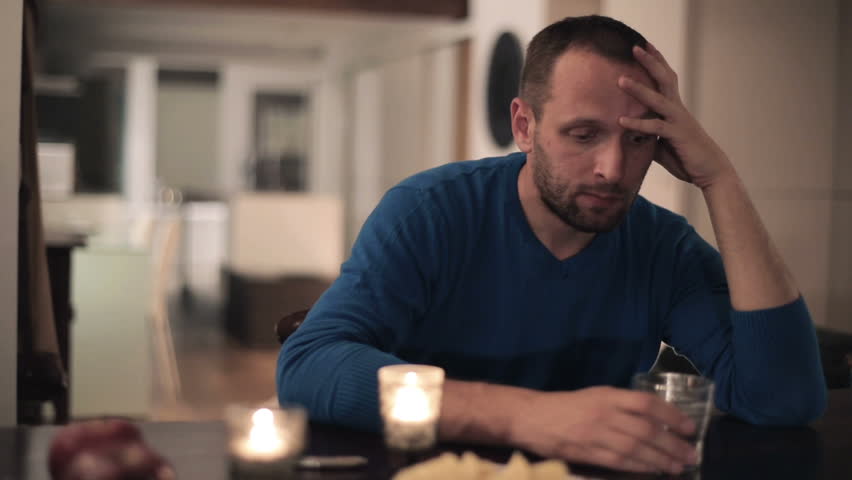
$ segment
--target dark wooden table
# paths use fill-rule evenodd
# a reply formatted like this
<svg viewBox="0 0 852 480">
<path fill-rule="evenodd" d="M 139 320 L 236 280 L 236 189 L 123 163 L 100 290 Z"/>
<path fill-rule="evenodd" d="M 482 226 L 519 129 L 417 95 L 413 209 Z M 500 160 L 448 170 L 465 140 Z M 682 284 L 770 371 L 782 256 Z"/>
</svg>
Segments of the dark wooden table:
<svg viewBox="0 0 852 480">
<path fill-rule="evenodd" d="M 679 477 L 705 480 L 774 479 L 852 479 L 852 389 L 830 391 L 828 411 L 824 417 L 805 428 L 770 428 L 754 427 L 724 416 L 714 418 L 706 440 L 704 464 L 699 473 Z M 141 425 L 146 437 L 151 444 L 173 462 L 181 479 L 219 480 L 228 478 L 228 466 L 225 451 L 226 430 L 223 424 L 215 422 L 199 423 L 147 423 Z M 312 425 L 309 454 L 363 455 L 369 458 L 369 467 L 346 472 L 299 472 L 296 478 L 303 480 L 341 480 L 388 479 L 406 460 L 389 453 L 383 445 L 381 436 L 323 425 Z M 0 478 L 47 479 L 46 464 L 46 449 L 57 427 L 0 428 Z M 497 461 L 505 461 L 511 453 L 509 449 L 456 445 L 441 445 L 436 452 L 472 450 L 479 455 Z M 579 473 L 590 478 L 614 479 L 665 478 L 633 475 L 587 468 L 574 468 Z"/>
</svg>

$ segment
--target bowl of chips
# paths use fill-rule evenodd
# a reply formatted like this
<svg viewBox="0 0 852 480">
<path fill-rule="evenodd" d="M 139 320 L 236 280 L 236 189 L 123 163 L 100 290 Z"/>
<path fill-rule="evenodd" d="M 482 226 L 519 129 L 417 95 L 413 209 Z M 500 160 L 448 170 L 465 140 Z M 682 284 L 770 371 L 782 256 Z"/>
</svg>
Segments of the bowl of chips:
<svg viewBox="0 0 852 480">
<path fill-rule="evenodd" d="M 506 464 L 499 464 L 486 459 L 482 459 L 472 452 L 465 452 L 460 456 L 450 453 L 444 453 L 437 457 L 412 465 L 401 470 L 394 476 L 392 480 L 423 480 L 441 478 L 450 478 L 458 480 L 575 480 L 579 478 L 571 475 L 570 470 L 565 463 L 557 460 L 548 460 L 530 463 L 523 454 L 515 451 Z"/>
</svg>

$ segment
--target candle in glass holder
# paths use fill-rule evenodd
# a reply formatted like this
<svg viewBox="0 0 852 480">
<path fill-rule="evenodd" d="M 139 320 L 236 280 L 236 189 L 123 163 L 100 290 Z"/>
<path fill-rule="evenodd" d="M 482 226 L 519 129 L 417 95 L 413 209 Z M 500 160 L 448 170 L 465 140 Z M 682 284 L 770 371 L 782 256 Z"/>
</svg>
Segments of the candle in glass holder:
<svg viewBox="0 0 852 480">
<path fill-rule="evenodd" d="M 257 409 L 241 406 L 230 406 L 226 411 L 226 419 L 229 429 L 229 454 L 232 469 L 237 476 L 276 476 L 291 470 L 304 448 L 305 442 L 307 417 L 304 408 L 293 406 Z"/>
<path fill-rule="evenodd" d="M 388 446 L 394 449 L 411 451 L 428 449 L 435 444 L 444 376 L 444 370 L 438 367 L 422 365 L 393 365 L 380 368 L 378 373 L 381 410 L 384 427 L 385 440 Z"/>
</svg>

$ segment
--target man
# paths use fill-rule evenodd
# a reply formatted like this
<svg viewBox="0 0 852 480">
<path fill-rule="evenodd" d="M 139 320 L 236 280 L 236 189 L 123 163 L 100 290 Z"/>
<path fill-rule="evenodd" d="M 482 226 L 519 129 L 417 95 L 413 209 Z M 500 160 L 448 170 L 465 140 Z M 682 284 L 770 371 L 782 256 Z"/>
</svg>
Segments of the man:
<svg viewBox="0 0 852 480">
<path fill-rule="evenodd" d="M 393 363 L 426 363 L 443 367 L 447 374 L 438 433 L 444 439 L 508 444 L 551 457 L 633 471 L 679 472 L 697 458 L 683 438 L 696 428 L 681 412 L 652 395 L 626 390 L 632 375 L 653 366 L 661 339 L 674 347 L 717 383 L 716 407 L 756 424 L 803 424 L 822 414 L 826 395 L 813 327 L 806 306 L 727 156 L 686 110 L 679 96 L 676 76 L 660 53 L 639 34 L 616 20 L 596 16 L 565 19 L 542 30 L 528 46 L 520 94 L 511 105 L 514 138 L 521 152 L 502 158 L 456 163 L 418 174 L 390 190 L 366 222 L 339 278 L 313 308 L 303 326 L 282 346 L 277 375 L 279 399 L 307 404 L 313 419 L 363 428 L 379 429 L 376 369 Z M 710 213 L 720 253 L 704 242 L 684 220 L 636 195 L 652 160 L 701 190 Z"/>
</svg>

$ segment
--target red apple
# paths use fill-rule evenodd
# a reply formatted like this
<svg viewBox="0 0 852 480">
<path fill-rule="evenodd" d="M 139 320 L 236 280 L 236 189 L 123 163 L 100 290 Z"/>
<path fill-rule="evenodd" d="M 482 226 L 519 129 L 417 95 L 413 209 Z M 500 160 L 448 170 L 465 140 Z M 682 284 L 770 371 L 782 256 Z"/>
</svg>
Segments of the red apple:
<svg viewBox="0 0 852 480">
<path fill-rule="evenodd" d="M 146 445 L 138 428 L 130 422 L 123 420 L 98 420 L 73 424 L 60 428 L 53 438 L 49 451 L 48 464 L 51 477 L 56 480 L 70 480 L 80 478 L 93 478 L 107 480 L 123 478 L 165 478 L 174 477 L 173 472 L 164 459 Z"/>
</svg>

